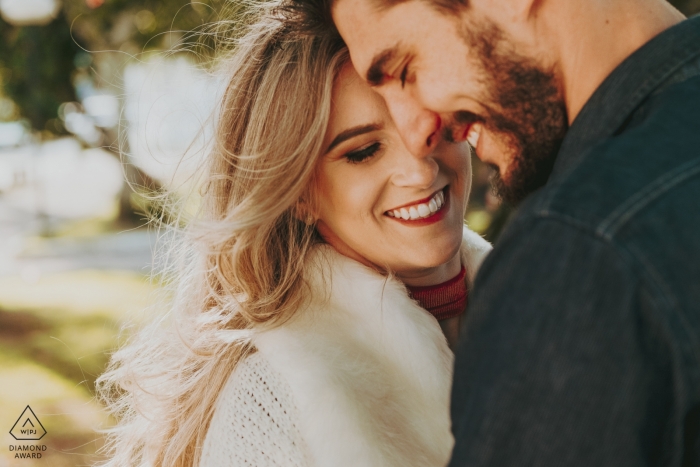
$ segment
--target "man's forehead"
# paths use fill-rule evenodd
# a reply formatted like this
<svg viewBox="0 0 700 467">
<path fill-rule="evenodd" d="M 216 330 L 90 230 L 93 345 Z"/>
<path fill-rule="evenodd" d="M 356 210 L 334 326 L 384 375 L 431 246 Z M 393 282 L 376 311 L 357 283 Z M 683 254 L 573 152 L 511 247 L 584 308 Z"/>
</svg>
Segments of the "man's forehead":
<svg viewBox="0 0 700 467">
<path fill-rule="evenodd" d="M 395 37 L 396 30 L 400 25 L 388 21 L 384 21 L 391 12 L 392 6 L 387 7 L 385 3 L 380 0 L 336 0 L 333 9 L 333 18 L 338 30 L 348 46 L 352 61 L 361 77 L 371 83 L 381 77 L 377 74 L 384 71 L 385 66 L 397 55 L 399 48 L 399 43 Z"/>
</svg>

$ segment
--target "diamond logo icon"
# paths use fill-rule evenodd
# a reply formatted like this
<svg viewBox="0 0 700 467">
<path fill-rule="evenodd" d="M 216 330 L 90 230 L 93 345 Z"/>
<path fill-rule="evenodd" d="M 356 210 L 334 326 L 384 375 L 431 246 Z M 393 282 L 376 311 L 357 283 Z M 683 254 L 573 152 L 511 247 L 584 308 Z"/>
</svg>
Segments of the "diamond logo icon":
<svg viewBox="0 0 700 467">
<path fill-rule="evenodd" d="M 47 432 L 29 405 L 24 410 L 10 431 L 10 434 L 17 440 L 40 440 Z"/>
</svg>

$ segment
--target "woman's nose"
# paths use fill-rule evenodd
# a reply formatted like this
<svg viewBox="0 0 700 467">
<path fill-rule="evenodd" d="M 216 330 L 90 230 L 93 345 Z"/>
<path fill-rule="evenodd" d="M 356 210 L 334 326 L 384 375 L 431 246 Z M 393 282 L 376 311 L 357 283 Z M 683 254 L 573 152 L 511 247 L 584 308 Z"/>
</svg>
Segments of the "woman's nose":
<svg viewBox="0 0 700 467">
<path fill-rule="evenodd" d="M 420 158 L 428 157 L 438 144 L 441 137 L 441 119 L 439 115 L 421 106 L 410 94 L 399 89 L 393 89 L 382 93 L 394 122 L 407 150 L 415 157 Z"/>
<path fill-rule="evenodd" d="M 420 189 L 432 188 L 439 171 L 439 166 L 435 158 L 430 155 L 423 157 L 416 157 L 408 152 L 404 147 L 398 154 L 400 156 L 393 161 L 394 169 L 393 183 L 397 186 L 404 187 L 412 187 Z"/>
</svg>

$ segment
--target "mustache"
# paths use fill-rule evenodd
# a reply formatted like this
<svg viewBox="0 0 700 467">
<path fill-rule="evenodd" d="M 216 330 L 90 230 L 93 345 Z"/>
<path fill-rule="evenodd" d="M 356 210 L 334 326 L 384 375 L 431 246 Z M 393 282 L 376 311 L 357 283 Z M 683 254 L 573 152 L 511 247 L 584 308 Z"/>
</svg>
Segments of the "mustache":
<svg viewBox="0 0 700 467">
<path fill-rule="evenodd" d="M 468 111 L 458 111 L 453 114 L 451 119 L 446 122 L 443 127 L 443 136 L 444 140 L 450 143 L 456 143 L 455 134 L 457 129 L 466 125 L 470 125 L 476 123 L 483 123 L 486 121 L 483 117 Z"/>
</svg>

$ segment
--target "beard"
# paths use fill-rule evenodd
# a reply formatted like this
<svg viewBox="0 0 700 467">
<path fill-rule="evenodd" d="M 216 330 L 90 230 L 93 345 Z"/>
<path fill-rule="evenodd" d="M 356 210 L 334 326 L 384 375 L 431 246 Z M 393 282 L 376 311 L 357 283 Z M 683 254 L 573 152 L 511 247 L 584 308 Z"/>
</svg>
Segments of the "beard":
<svg viewBox="0 0 700 467">
<path fill-rule="evenodd" d="M 532 59 L 518 55 L 510 50 L 500 29 L 492 23 L 475 27 L 471 25 L 462 31 L 463 40 L 476 53 L 483 71 L 482 83 L 485 87 L 490 104 L 486 116 L 478 116 L 470 112 L 457 112 L 454 117 L 455 121 L 462 123 L 480 122 L 484 129 L 492 132 L 509 148 L 511 156 L 506 174 L 501 174 L 497 166 L 489 164 L 495 170 L 491 180 L 495 194 L 504 201 L 513 205 L 519 204 L 523 199 L 546 183 L 552 171 L 556 157 L 568 127 L 568 121 L 565 104 L 553 72 L 544 69 Z"/>
</svg>

